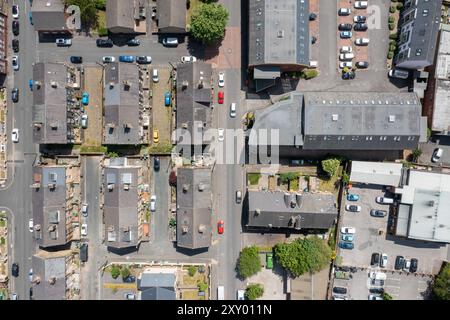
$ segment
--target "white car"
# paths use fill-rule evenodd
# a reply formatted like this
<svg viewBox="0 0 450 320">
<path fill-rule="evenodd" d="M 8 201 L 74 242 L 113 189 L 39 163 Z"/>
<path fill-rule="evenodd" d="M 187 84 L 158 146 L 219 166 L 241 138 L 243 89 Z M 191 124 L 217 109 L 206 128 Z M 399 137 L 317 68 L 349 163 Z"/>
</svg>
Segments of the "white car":
<svg viewBox="0 0 450 320">
<path fill-rule="evenodd" d="M 224 142 L 224 130 L 223 128 L 219 128 L 218 131 L 218 141 L 222 142 L 223 140 Z"/>
<path fill-rule="evenodd" d="M 351 11 L 351 9 L 347 8 L 340 8 L 338 12 L 338 15 L 342 16 L 346 16 L 350 15 Z"/>
<path fill-rule="evenodd" d="M 11 300 L 18 300 L 18 294 L 16 293 L 12 293 L 11 298 Z"/>
<path fill-rule="evenodd" d="M 344 234 L 354 234 L 356 233 L 356 229 L 352 227 L 342 227 L 341 229 L 341 233 Z"/>
<path fill-rule="evenodd" d="M 368 2 L 366 1 L 356 1 L 354 5 L 355 8 L 358 9 L 366 9 L 368 5 Z"/>
<path fill-rule="evenodd" d="M 377 280 L 381 280 L 385 281 L 387 277 L 385 273 L 381 272 L 377 272 L 373 271 L 375 272 L 371 272 L 369 277 L 372 279 Z"/>
<path fill-rule="evenodd" d="M 136 300 L 136 297 L 134 293 L 125 293 L 124 296 L 125 299 L 128 300 Z"/>
<path fill-rule="evenodd" d="M 83 203 L 81 211 L 82 211 L 83 216 L 85 216 L 85 218 L 88 214 L 88 204 L 84 203 Z"/>
<path fill-rule="evenodd" d="M 383 300 L 383 298 L 379 296 L 373 295 L 369 295 L 368 298 L 368 300 Z"/>
<path fill-rule="evenodd" d="M 136 56 L 136 62 L 140 64 L 148 64 L 152 62 L 152 60 L 151 56 Z"/>
<path fill-rule="evenodd" d="M 19 129 L 15 128 L 12 130 L 11 137 L 11 138 L 14 143 L 18 143 L 19 141 Z"/>
<path fill-rule="evenodd" d="M 55 42 L 57 46 L 71 46 L 72 42 L 71 39 L 59 38 L 55 40 Z"/>
<path fill-rule="evenodd" d="M 354 54 L 352 53 L 342 53 L 341 55 L 340 53 L 339 59 L 342 60 L 350 60 L 354 58 Z"/>
<path fill-rule="evenodd" d="M 361 46 L 368 45 L 370 43 L 370 39 L 368 38 L 358 38 L 355 40 L 355 44 Z"/>
<path fill-rule="evenodd" d="M 231 103 L 230 108 L 230 117 L 234 118 L 235 116 L 236 118 L 236 103 Z"/>
<path fill-rule="evenodd" d="M 19 69 L 19 57 L 17 55 L 13 55 L 15 56 L 12 56 L 12 64 L 13 70 L 18 71 Z"/>
<path fill-rule="evenodd" d="M 181 62 L 185 63 L 188 62 L 196 62 L 197 60 L 197 58 L 193 56 L 182 56 L 181 58 Z"/>
<path fill-rule="evenodd" d="M 116 58 L 112 56 L 104 56 L 102 59 L 103 63 L 111 63 L 116 61 Z"/>
<path fill-rule="evenodd" d="M 15 19 L 19 19 L 20 13 L 19 6 L 17 5 L 13 5 L 12 8 L 12 17 Z"/>
<path fill-rule="evenodd" d="M 347 68 L 345 67 L 349 68 L 353 68 L 353 63 L 350 61 L 346 61 L 348 62 L 340 62 L 339 67 L 342 69 Z"/>
<path fill-rule="evenodd" d="M 29 273 L 29 281 L 32 282 L 33 280 L 33 270 L 34 269 L 30 268 Z"/>
<path fill-rule="evenodd" d="M 382 267 L 386 267 L 388 259 L 388 255 L 385 253 L 384 252 L 381 256 L 380 266 Z"/>
<path fill-rule="evenodd" d="M 394 203 L 394 199 L 393 198 L 381 197 L 376 197 L 376 199 L 375 199 L 377 203 L 382 204 L 392 204 Z"/>
<path fill-rule="evenodd" d="M 32 232 L 33 232 L 34 223 L 32 218 L 30 219 L 29 220 L 29 231 Z"/>
<path fill-rule="evenodd" d="M 353 51 L 351 46 L 343 46 L 340 50 L 341 53 L 352 53 Z"/>
<path fill-rule="evenodd" d="M 237 290 L 237 300 L 245 300 L 245 290 Z"/>
<path fill-rule="evenodd" d="M 150 210 L 153 212 L 157 211 L 156 210 L 156 195 L 152 195 L 151 197 L 150 206 Z"/>
<path fill-rule="evenodd" d="M 88 126 L 88 116 L 87 114 L 83 114 L 81 117 L 81 124 L 82 128 L 86 129 Z"/>
<path fill-rule="evenodd" d="M 220 72 L 218 75 L 218 86 L 220 87 L 224 87 L 225 83 L 224 76 L 224 72 Z"/>
<path fill-rule="evenodd" d="M 87 236 L 88 233 L 87 228 L 87 224 L 85 223 L 81 225 L 81 236 L 85 236 L 83 237 Z"/>
<path fill-rule="evenodd" d="M 441 158 L 443 154 L 443 149 L 439 148 L 438 148 L 434 150 L 432 157 L 432 162 L 436 163 L 437 161 L 438 163 Z"/>
<path fill-rule="evenodd" d="M 357 205 L 346 205 L 345 208 L 347 211 L 354 212 L 361 212 L 362 209 L 361 206 Z"/>
</svg>

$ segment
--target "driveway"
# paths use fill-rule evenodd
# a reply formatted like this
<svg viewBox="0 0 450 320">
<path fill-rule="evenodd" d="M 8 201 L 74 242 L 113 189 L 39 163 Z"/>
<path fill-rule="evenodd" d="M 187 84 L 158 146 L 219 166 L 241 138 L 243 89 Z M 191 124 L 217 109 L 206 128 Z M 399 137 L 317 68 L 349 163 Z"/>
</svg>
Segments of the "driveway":
<svg viewBox="0 0 450 320">
<path fill-rule="evenodd" d="M 103 88 L 102 84 L 103 78 L 103 69 L 99 65 L 95 66 L 86 66 L 84 69 L 84 91 L 89 92 L 89 105 L 84 106 L 85 112 L 88 116 L 88 128 L 83 130 L 83 144 L 91 146 L 100 146 L 102 142 L 103 123 L 102 119 L 103 111 L 102 113 L 103 105 Z"/>
<path fill-rule="evenodd" d="M 259 273 L 247 279 L 247 284 L 259 283 L 259 284 L 263 285 L 264 289 L 264 295 L 258 300 L 285 300 L 286 296 L 283 290 L 283 286 L 284 282 L 281 273 L 275 273 L 274 270 L 263 268 Z"/>
</svg>

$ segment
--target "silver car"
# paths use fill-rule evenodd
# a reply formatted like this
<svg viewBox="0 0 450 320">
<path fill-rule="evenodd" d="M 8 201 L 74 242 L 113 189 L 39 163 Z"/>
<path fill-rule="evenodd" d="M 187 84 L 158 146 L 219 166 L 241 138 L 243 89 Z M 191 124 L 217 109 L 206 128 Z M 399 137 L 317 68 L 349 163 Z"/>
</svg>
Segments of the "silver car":
<svg viewBox="0 0 450 320">
<path fill-rule="evenodd" d="M 12 64 L 13 70 L 18 71 L 19 69 L 19 57 L 17 55 L 13 55 L 15 56 L 12 56 Z"/>
</svg>

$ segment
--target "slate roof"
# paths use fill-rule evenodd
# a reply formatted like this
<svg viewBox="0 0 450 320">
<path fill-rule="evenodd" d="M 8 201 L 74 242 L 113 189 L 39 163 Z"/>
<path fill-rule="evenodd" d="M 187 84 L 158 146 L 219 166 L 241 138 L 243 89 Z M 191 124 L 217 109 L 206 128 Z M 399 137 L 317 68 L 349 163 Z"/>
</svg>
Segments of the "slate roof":
<svg viewBox="0 0 450 320">
<path fill-rule="evenodd" d="M 144 0 L 107 0 L 106 5 L 106 17 L 107 27 L 111 32 L 120 33 L 134 33 L 136 24 L 136 20 L 138 17 L 139 6 L 144 6 Z"/>
<path fill-rule="evenodd" d="M 69 30 L 66 23 L 65 6 L 63 0 L 33 0 L 31 11 L 33 21 L 33 25 L 36 31 L 59 31 L 63 32 Z"/>
<path fill-rule="evenodd" d="M 32 257 L 33 280 L 39 279 L 39 283 L 36 282 L 33 286 L 33 300 L 66 300 L 66 252 L 63 252 L 55 257 L 49 256 L 42 251 Z"/>
<path fill-rule="evenodd" d="M 186 16 L 187 12 L 185 0 L 157 0 L 158 27 L 161 32 L 168 33 L 174 33 L 185 32 L 186 28 Z"/>
<path fill-rule="evenodd" d="M 174 273 L 164 272 L 157 273 L 155 272 L 143 272 L 140 277 L 137 281 L 138 288 L 141 292 L 141 300 L 176 300 L 175 284 L 176 280 L 176 276 Z"/>
</svg>

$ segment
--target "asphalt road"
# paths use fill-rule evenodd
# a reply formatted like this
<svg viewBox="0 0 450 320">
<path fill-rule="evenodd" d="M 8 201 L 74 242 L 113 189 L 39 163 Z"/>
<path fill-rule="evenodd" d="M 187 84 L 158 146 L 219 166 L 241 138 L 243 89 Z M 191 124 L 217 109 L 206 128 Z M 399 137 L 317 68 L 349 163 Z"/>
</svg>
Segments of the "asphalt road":
<svg viewBox="0 0 450 320">
<path fill-rule="evenodd" d="M 152 171 L 153 179 L 153 185 L 151 189 L 151 194 L 156 196 L 156 211 L 150 215 L 153 220 L 153 242 L 152 246 L 159 247 L 164 247 L 168 245 L 170 246 L 169 241 L 168 213 L 169 207 L 169 185 L 168 185 L 170 170 L 170 158 L 166 157 L 160 157 L 160 171 Z M 151 165 L 153 165 L 153 156 L 151 159 Z"/>
</svg>

